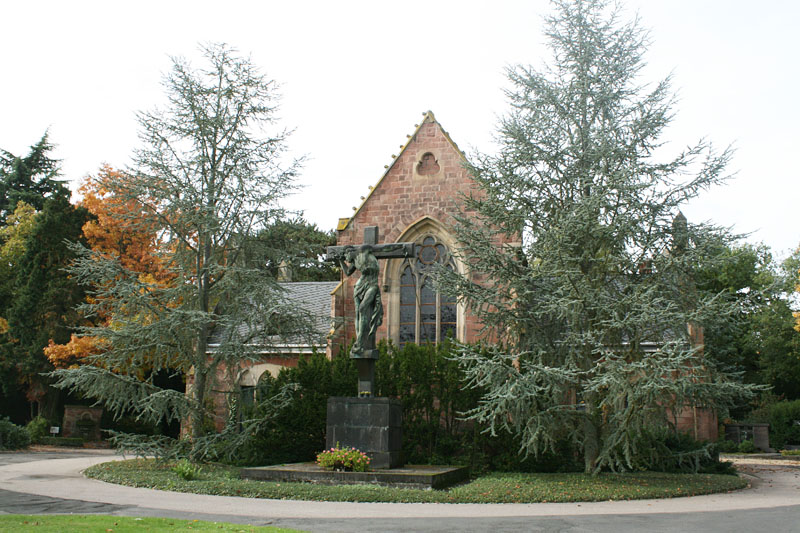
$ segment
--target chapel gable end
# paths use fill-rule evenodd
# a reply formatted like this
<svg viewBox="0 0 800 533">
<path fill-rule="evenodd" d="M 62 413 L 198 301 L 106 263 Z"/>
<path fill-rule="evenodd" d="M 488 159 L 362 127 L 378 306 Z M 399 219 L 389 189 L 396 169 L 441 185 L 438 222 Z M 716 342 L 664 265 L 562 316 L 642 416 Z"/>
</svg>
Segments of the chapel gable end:
<svg viewBox="0 0 800 533">
<path fill-rule="evenodd" d="M 413 133 L 407 137 L 406 142 L 352 217 L 341 219 L 338 227 L 337 240 L 339 245 L 356 244 L 361 242 L 364 226 L 379 226 L 383 242 L 395 242 L 410 227 L 423 218 L 432 218 L 449 227 L 453 224 L 453 216 L 459 211 L 461 195 L 474 190 L 475 186 L 466 169 L 464 155 L 429 110 Z"/>
</svg>

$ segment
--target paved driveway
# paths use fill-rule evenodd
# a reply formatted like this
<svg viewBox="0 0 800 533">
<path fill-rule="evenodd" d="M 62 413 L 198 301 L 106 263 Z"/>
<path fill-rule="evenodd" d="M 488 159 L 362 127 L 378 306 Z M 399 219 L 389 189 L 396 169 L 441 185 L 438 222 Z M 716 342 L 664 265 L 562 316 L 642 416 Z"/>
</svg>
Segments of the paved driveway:
<svg viewBox="0 0 800 533">
<path fill-rule="evenodd" d="M 98 513 L 129 516 L 156 516 L 290 527 L 312 531 L 494 531 L 606 531 L 610 532 L 669 531 L 800 531 L 800 463 L 757 459 L 741 462 L 741 468 L 752 476 L 752 488 L 732 493 L 674 499 L 560 504 L 393 504 L 282 501 L 175 493 L 114 485 L 84 478 L 79 472 L 93 464 L 118 458 L 105 451 L 44 451 L 0 454 L 0 513 Z"/>
</svg>

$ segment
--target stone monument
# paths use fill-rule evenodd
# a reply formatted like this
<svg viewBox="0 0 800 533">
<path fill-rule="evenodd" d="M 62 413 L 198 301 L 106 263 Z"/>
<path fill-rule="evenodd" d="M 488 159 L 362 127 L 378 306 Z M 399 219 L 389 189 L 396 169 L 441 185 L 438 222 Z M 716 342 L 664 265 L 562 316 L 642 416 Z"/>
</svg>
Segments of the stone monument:
<svg viewBox="0 0 800 533">
<path fill-rule="evenodd" d="M 364 243 L 359 246 L 333 246 L 327 248 L 327 260 L 338 262 L 347 277 L 359 270 L 360 276 L 354 287 L 355 319 L 356 339 L 350 351 L 350 357 L 356 360 L 358 371 L 358 397 L 329 397 L 327 409 L 326 446 L 331 448 L 337 445 L 356 448 L 370 455 L 372 468 L 394 468 L 402 465 L 401 448 L 401 433 L 402 413 L 400 400 L 375 397 L 374 376 L 378 351 L 375 346 L 375 334 L 383 319 L 383 308 L 378 281 L 378 259 L 413 257 L 415 243 L 378 244 L 378 227 L 370 226 L 364 229 Z"/>
</svg>

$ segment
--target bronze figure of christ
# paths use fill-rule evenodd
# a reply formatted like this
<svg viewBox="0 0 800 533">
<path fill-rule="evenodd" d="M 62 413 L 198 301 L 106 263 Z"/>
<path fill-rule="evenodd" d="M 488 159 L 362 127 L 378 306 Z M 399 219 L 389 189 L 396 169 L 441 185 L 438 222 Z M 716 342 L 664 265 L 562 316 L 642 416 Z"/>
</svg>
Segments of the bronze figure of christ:
<svg viewBox="0 0 800 533">
<path fill-rule="evenodd" d="M 338 261 L 345 275 L 349 276 L 359 270 L 360 277 L 355 284 L 353 295 L 355 307 L 355 328 L 356 338 L 350 352 L 350 357 L 358 360 L 359 376 L 359 396 L 370 396 L 374 395 L 374 365 L 378 355 L 375 345 L 376 332 L 383 320 L 383 308 L 378 280 L 378 259 L 401 258 L 413 256 L 415 243 L 400 243 L 378 244 L 378 226 L 367 226 L 364 231 L 364 244 L 357 246 L 332 246 L 327 248 L 327 259 Z"/>
</svg>

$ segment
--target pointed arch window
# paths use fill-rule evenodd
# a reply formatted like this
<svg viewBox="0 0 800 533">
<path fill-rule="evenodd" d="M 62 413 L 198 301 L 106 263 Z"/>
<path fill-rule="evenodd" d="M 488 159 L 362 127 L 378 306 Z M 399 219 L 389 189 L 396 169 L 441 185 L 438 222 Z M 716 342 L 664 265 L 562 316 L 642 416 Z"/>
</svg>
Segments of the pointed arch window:
<svg viewBox="0 0 800 533">
<path fill-rule="evenodd" d="M 440 264 L 455 270 L 455 262 L 448 248 L 433 235 L 427 234 L 417 241 L 415 256 L 404 260 L 400 268 L 400 292 L 399 333 L 398 340 L 401 347 L 410 342 L 419 344 L 427 342 L 439 343 L 448 336 L 455 337 L 457 329 L 457 308 L 456 299 L 437 291 L 433 285 L 432 275 L 435 265 Z"/>
</svg>

